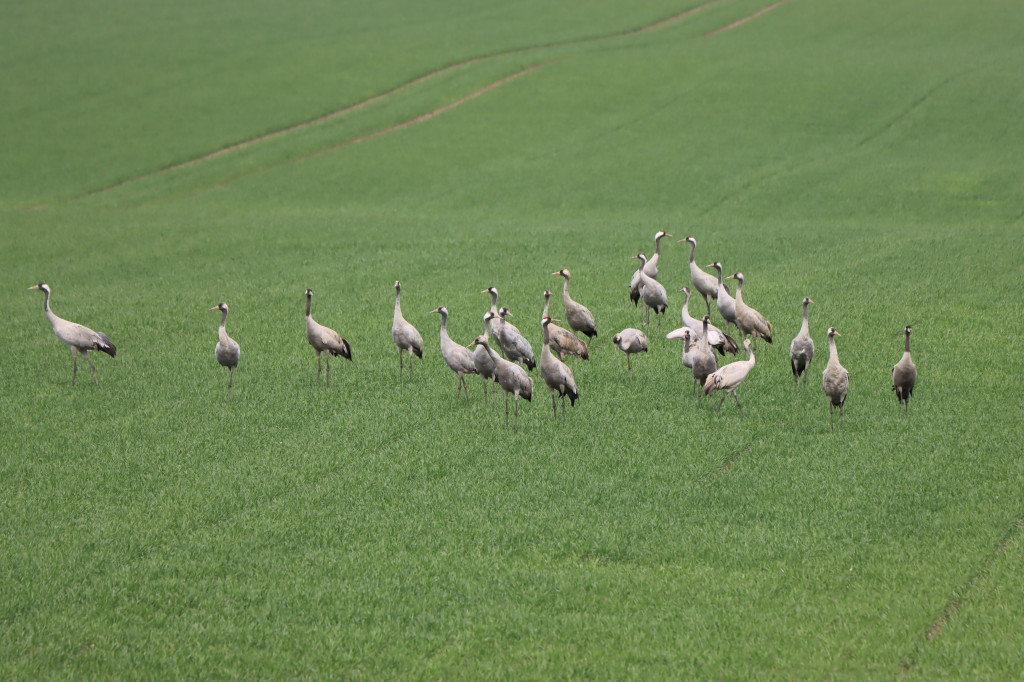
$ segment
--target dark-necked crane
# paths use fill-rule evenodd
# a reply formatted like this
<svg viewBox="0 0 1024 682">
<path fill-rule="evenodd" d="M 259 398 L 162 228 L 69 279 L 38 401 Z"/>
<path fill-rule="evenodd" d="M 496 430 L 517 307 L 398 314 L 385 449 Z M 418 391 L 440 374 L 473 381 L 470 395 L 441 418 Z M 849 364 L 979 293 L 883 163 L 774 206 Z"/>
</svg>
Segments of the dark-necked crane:
<svg viewBox="0 0 1024 682">
<path fill-rule="evenodd" d="M 552 352 L 557 354 L 559 359 L 564 361 L 566 355 L 575 355 L 586 361 L 589 357 L 587 343 L 573 333 L 553 323 L 549 323 L 547 327 L 550 338 L 550 344 Z M 542 317 L 550 320 L 549 313 L 549 300 L 552 294 L 551 290 L 544 290 L 544 305 Z"/>
<path fill-rule="evenodd" d="M 311 306 L 312 290 L 307 288 L 305 292 L 306 298 L 306 333 L 309 344 L 314 348 L 318 362 L 318 372 L 315 385 L 317 387 L 321 373 L 321 354 L 326 352 L 327 373 L 326 384 L 329 389 L 330 365 L 330 356 L 340 356 L 352 360 L 350 344 L 334 330 L 319 324 L 311 317 Z"/>
<path fill-rule="evenodd" d="M 657 281 L 647 275 L 641 267 L 640 274 L 640 290 L 641 296 L 647 308 L 647 316 L 646 325 L 649 331 L 649 316 L 652 309 L 654 310 L 658 320 L 659 334 L 661 330 L 661 316 L 665 311 L 667 307 L 667 292 L 664 286 Z M 646 265 L 647 259 L 646 254 L 640 253 L 633 257 L 640 259 L 642 264 Z"/>
<path fill-rule="evenodd" d="M 698 393 L 698 400 L 701 405 L 704 393 L 701 389 L 705 384 L 707 378 L 717 370 L 717 360 L 708 343 L 708 328 L 710 324 L 710 317 L 706 314 L 702 320 L 702 334 L 697 346 L 697 350 L 693 356 L 691 368 Z"/>
<path fill-rule="evenodd" d="M 648 352 L 648 340 L 644 332 L 634 328 L 627 328 L 612 337 L 612 343 L 626 354 L 629 376 L 631 379 L 631 363 L 630 356 L 635 353 Z"/>
<path fill-rule="evenodd" d="M 498 352 L 504 357 L 506 356 L 501 346 L 498 337 L 499 330 L 504 323 L 504 321 L 499 315 L 497 303 L 498 291 L 493 285 L 480 292 L 489 294 L 491 298 L 490 312 L 494 315 L 490 323 L 491 334 L 495 339 Z"/>
<path fill-rule="evenodd" d="M 476 346 L 473 351 L 473 361 L 478 374 L 482 379 L 486 405 L 488 402 L 488 382 L 496 381 L 495 373 L 495 365 L 487 349 L 482 346 Z M 489 311 L 483 315 L 484 325 L 484 332 L 483 336 L 489 343 L 490 337 L 490 326 L 492 319 L 498 317 L 495 313 Z"/>
<path fill-rule="evenodd" d="M 738 399 L 736 391 L 745 379 L 755 364 L 755 356 L 749 339 L 744 339 L 744 346 L 748 354 L 748 359 L 733 362 L 718 369 L 706 378 L 704 385 L 704 393 L 710 396 L 716 389 L 725 391 L 716 409 L 716 413 L 720 411 L 722 404 L 729 392 L 733 395 L 741 414 L 745 418 L 742 406 Z"/>
<path fill-rule="evenodd" d="M 466 400 L 469 405 L 468 385 L 464 378 L 464 374 L 477 374 L 477 371 L 472 351 L 452 340 L 447 331 L 448 309 L 443 305 L 430 312 L 441 314 L 440 337 L 440 347 L 442 355 L 449 368 L 457 374 L 459 383 L 457 393 L 457 399 L 465 387 Z"/>
<path fill-rule="evenodd" d="M 413 354 L 422 359 L 422 349 L 423 343 L 421 335 L 413 325 L 406 321 L 402 314 L 401 307 L 401 281 L 395 281 L 394 285 L 396 292 L 392 331 L 392 337 L 398 349 L 400 361 L 400 380 L 403 372 L 403 361 L 402 354 L 403 350 L 408 351 L 409 361 L 409 377 L 411 380 L 412 360 Z"/>
<path fill-rule="evenodd" d="M 551 319 L 545 315 L 542 319 L 544 334 L 540 363 L 541 375 L 548 387 L 552 398 L 552 405 L 555 417 L 557 417 L 556 393 L 561 397 L 563 422 L 565 422 L 565 397 L 569 396 L 572 407 L 578 398 L 578 390 L 571 369 L 551 352 L 550 345 L 550 327 Z"/>
<path fill-rule="evenodd" d="M 917 376 L 917 368 L 911 358 L 910 343 L 911 326 L 905 326 L 905 350 L 900 360 L 892 369 L 893 388 L 900 404 L 902 405 L 904 414 L 906 414 Z"/>
<path fill-rule="evenodd" d="M 65 320 L 55 315 L 50 308 L 50 300 L 51 290 L 48 284 L 40 283 L 29 288 L 29 290 L 38 289 L 45 293 L 44 310 L 56 336 L 70 348 L 73 356 L 73 375 L 72 384 L 75 385 L 77 373 L 77 359 L 79 352 L 85 357 L 91 367 L 95 382 L 98 387 L 98 379 L 95 367 L 87 354 L 89 350 L 99 350 L 115 358 L 116 348 L 106 335 L 76 323 Z"/>
<path fill-rule="evenodd" d="M 740 350 L 735 340 L 714 325 L 708 323 L 708 343 L 723 356 L 727 352 L 735 355 Z M 681 317 L 684 325 L 692 331 L 694 340 L 699 340 L 703 334 L 703 321 L 692 317 L 689 312 L 688 307 L 691 296 L 690 288 L 685 286 L 680 290 L 686 296 L 681 311 Z"/>
<path fill-rule="evenodd" d="M 772 341 L 772 325 L 760 312 L 744 303 L 742 296 L 742 288 L 744 281 L 744 274 L 738 271 L 728 278 L 737 280 L 737 293 L 735 299 L 736 321 L 738 328 L 745 338 L 748 334 L 754 337 L 754 346 L 756 349 L 756 338 L 762 338 L 771 345 Z"/>
<path fill-rule="evenodd" d="M 808 305 L 815 302 L 808 297 L 804 297 L 802 304 L 803 316 L 801 327 L 796 337 L 792 340 L 790 349 L 791 365 L 794 377 L 794 393 L 796 392 L 799 379 L 803 374 L 804 391 L 806 389 L 807 371 L 813 358 L 815 348 L 813 340 L 809 335 L 808 316 Z"/>
<path fill-rule="evenodd" d="M 482 335 L 477 337 L 471 345 L 485 347 L 495 365 L 495 375 L 499 384 L 506 393 L 506 428 L 509 414 L 508 405 L 508 396 L 512 393 L 515 397 L 515 420 L 514 431 L 517 432 L 518 412 L 518 402 L 520 396 L 531 402 L 533 389 L 533 381 L 522 367 L 499 356 L 490 346 L 486 338 Z"/>
<path fill-rule="evenodd" d="M 834 432 L 834 411 L 837 406 L 840 410 L 842 429 L 843 425 L 844 407 L 849 387 L 849 373 L 840 363 L 836 346 L 835 337 L 840 335 L 834 327 L 828 328 L 829 358 L 828 363 L 822 374 L 823 380 L 823 390 L 830 400 L 830 415 L 832 431 Z"/>
<path fill-rule="evenodd" d="M 589 342 L 597 335 L 594 316 L 585 306 L 573 300 L 569 293 L 569 282 L 572 275 L 568 269 L 564 268 L 551 274 L 564 277 L 563 290 L 563 296 L 566 318 L 573 332 L 581 332 L 587 336 Z"/>
<path fill-rule="evenodd" d="M 519 331 L 517 327 L 506 319 L 512 315 L 507 306 L 502 306 L 498 312 L 498 317 L 501 321 L 500 325 L 492 327 L 495 337 L 508 360 L 512 362 L 522 361 L 529 370 L 533 370 L 536 365 L 533 348 L 523 334 Z"/>
<path fill-rule="evenodd" d="M 730 331 L 730 325 L 734 325 L 738 326 L 736 322 L 735 299 L 731 296 L 731 292 L 723 280 L 723 267 L 720 262 L 716 261 L 708 266 L 716 269 L 717 273 L 717 288 L 716 305 L 720 314 L 727 324 L 726 332 Z"/>
<path fill-rule="evenodd" d="M 689 236 L 685 239 L 679 241 L 691 243 L 691 250 L 689 260 L 690 277 L 694 287 L 703 297 L 706 303 L 707 309 L 707 313 L 710 317 L 710 299 L 717 299 L 718 293 L 718 281 L 717 277 L 710 274 L 701 269 L 695 262 L 695 249 L 697 245 L 697 239 L 693 236 Z"/>
<path fill-rule="evenodd" d="M 637 270 L 632 277 L 630 285 L 630 299 L 637 306 L 640 299 L 640 270 L 643 270 L 647 275 L 653 279 L 658 279 L 658 263 L 660 259 L 660 239 L 673 236 L 663 231 L 658 231 L 655 235 L 656 250 L 648 262 L 640 264 Z"/>
<path fill-rule="evenodd" d="M 227 302 L 222 302 L 210 308 L 210 310 L 217 310 L 222 313 L 218 332 L 218 341 L 215 348 L 215 357 L 220 365 L 229 368 L 229 375 L 228 396 L 230 400 L 233 381 L 233 373 L 239 362 L 240 356 L 240 348 L 238 343 L 226 333 L 226 320 L 229 309 Z"/>
</svg>

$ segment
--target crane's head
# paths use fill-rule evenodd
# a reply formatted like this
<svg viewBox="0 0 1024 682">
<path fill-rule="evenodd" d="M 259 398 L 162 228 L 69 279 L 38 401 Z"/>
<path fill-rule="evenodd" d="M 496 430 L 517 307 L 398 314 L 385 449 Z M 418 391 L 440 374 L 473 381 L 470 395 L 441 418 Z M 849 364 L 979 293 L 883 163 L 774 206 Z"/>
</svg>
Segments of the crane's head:
<svg viewBox="0 0 1024 682">
<path fill-rule="evenodd" d="M 635 259 L 639 259 L 644 263 L 646 263 L 648 259 L 647 259 L 646 255 L 642 253 L 639 253 L 631 258 Z"/>
<path fill-rule="evenodd" d="M 717 261 L 716 261 L 705 267 L 712 267 L 721 272 L 721 271 L 723 267 L 721 263 Z"/>
<path fill-rule="evenodd" d="M 686 242 L 691 243 L 696 248 L 697 242 L 695 237 L 691 235 L 682 240 L 678 240 L 681 242 Z"/>
<path fill-rule="evenodd" d="M 841 335 L 834 327 L 830 327 L 827 332 L 827 334 L 830 338 L 834 336 L 841 336 Z"/>
<path fill-rule="evenodd" d="M 556 272 L 552 273 L 552 275 L 561 276 L 568 280 L 571 277 L 569 269 L 563 268 Z"/>
<path fill-rule="evenodd" d="M 703 316 L 702 321 L 704 325 L 709 325 L 710 323 L 710 318 L 708 315 L 704 315 L 706 316 Z"/>
<path fill-rule="evenodd" d="M 658 231 L 655 236 L 655 238 L 656 242 L 660 241 L 661 238 L 666 237 L 671 237 L 673 236 L 664 231 Z"/>
<path fill-rule="evenodd" d="M 908 337 L 909 336 L 912 330 L 912 327 L 909 325 L 905 327 L 905 333 Z"/>
<path fill-rule="evenodd" d="M 543 293 L 545 299 L 549 299 L 552 295 L 552 292 L 549 290 L 545 290 Z"/>
<path fill-rule="evenodd" d="M 398 293 L 401 289 L 401 283 L 397 279 L 394 283 L 394 287 Z"/>
<path fill-rule="evenodd" d="M 48 284 L 42 282 L 32 286 L 27 289 L 32 290 L 36 289 L 41 290 L 48 294 L 50 293 L 50 288 Z"/>
<path fill-rule="evenodd" d="M 751 351 L 751 341 L 748 337 L 747 339 L 744 339 L 744 347 L 749 354 Z"/>
<path fill-rule="evenodd" d="M 445 306 L 441 306 L 431 311 L 431 313 L 438 313 L 444 315 L 442 316 L 446 316 L 448 315 L 448 311 L 446 307 Z"/>
<path fill-rule="evenodd" d="M 485 323 L 489 322 L 494 319 L 497 315 L 497 314 L 490 311 L 489 311 L 484 314 L 483 318 L 485 322 Z"/>
<path fill-rule="evenodd" d="M 805 305 L 810 304 L 815 302 L 809 297 L 805 297 L 803 300 L 803 304 Z"/>
<path fill-rule="evenodd" d="M 312 296 L 313 292 L 311 289 L 307 288 L 305 291 L 305 296 L 308 298 Z"/>
<path fill-rule="evenodd" d="M 732 275 L 729 276 L 725 279 L 736 279 L 742 284 L 744 277 L 743 273 L 739 272 L 737 272 Z"/>
<path fill-rule="evenodd" d="M 221 302 L 215 306 L 210 308 L 210 310 L 217 310 L 225 313 L 229 310 L 227 302 Z"/>
<path fill-rule="evenodd" d="M 615 334 L 612 339 L 612 343 L 617 346 L 619 346 L 622 339 L 622 338 L 621 334 Z"/>
<path fill-rule="evenodd" d="M 686 295 L 688 298 L 690 295 L 690 290 L 688 286 L 684 286 L 680 291 Z"/>
<path fill-rule="evenodd" d="M 489 347 L 486 337 L 480 334 L 469 346 L 478 346 Z"/>
<path fill-rule="evenodd" d="M 498 311 L 498 315 L 503 319 L 507 316 L 513 316 L 508 307 L 503 305 Z"/>
<path fill-rule="evenodd" d="M 481 293 L 485 293 L 490 294 L 494 296 L 498 296 L 498 292 L 495 287 L 491 286 L 481 291 Z"/>
</svg>

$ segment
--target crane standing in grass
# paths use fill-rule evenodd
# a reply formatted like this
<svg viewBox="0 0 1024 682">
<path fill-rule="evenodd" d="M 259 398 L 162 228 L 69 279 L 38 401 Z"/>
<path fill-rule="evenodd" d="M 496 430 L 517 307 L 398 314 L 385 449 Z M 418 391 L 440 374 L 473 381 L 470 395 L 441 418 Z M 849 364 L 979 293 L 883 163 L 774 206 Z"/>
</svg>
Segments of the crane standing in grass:
<svg viewBox="0 0 1024 682">
<path fill-rule="evenodd" d="M 708 327 L 708 344 L 724 356 L 726 351 L 734 355 L 740 350 L 734 339 L 709 322 Z M 684 287 L 680 290 L 685 296 L 685 300 L 681 310 L 681 317 L 684 325 L 690 329 L 695 340 L 700 338 L 703 334 L 703 323 L 690 315 L 688 308 L 691 295 L 689 287 Z"/>
<path fill-rule="evenodd" d="M 440 336 L 440 347 L 442 355 L 447 365 L 457 374 L 459 383 L 457 393 L 457 399 L 465 387 L 466 400 L 469 405 L 468 385 L 464 378 L 464 374 L 477 374 L 473 353 L 469 349 L 453 341 L 447 331 L 448 310 L 444 305 L 430 311 L 441 315 Z"/>
<path fill-rule="evenodd" d="M 830 414 L 832 430 L 834 432 L 834 409 L 839 406 L 841 417 L 841 429 L 843 425 L 844 407 L 849 387 L 849 372 L 840 364 L 834 336 L 841 336 L 834 327 L 830 327 L 827 332 L 830 356 L 826 367 L 822 374 L 823 378 L 823 389 L 830 401 Z"/>
<path fill-rule="evenodd" d="M 736 391 L 745 379 L 755 364 L 755 358 L 750 339 L 744 339 L 744 346 L 749 356 L 747 360 L 741 360 L 726 365 L 718 369 L 706 378 L 704 385 L 704 393 L 709 395 L 716 390 L 723 390 L 727 392 L 723 394 L 715 413 L 718 413 L 728 393 L 733 395 L 741 414 L 745 418 L 742 406 L 738 399 Z"/>
<path fill-rule="evenodd" d="M 98 379 L 95 367 L 87 354 L 89 350 L 99 350 L 115 358 L 116 348 L 109 338 L 103 333 L 94 331 L 82 325 L 62 319 L 53 313 L 49 305 L 51 290 L 47 283 L 40 283 L 29 288 L 29 290 L 38 289 L 45 293 L 44 310 L 56 336 L 70 348 L 73 356 L 73 377 L 72 384 L 75 385 L 77 373 L 77 359 L 79 352 L 85 357 L 91 367 L 95 382 L 98 387 Z"/>
<path fill-rule="evenodd" d="M 723 267 L 720 261 L 716 261 L 708 266 L 715 268 L 717 272 L 717 287 L 716 305 L 722 318 L 726 321 L 727 327 L 726 332 L 728 333 L 731 325 L 735 325 L 739 328 L 736 318 L 736 304 L 727 285 L 723 282 Z"/>
<path fill-rule="evenodd" d="M 706 314 L 702 319 L 702 334 L 699 340 L 697 351 L 693 356 L 691 368 L 698 393 L 698 401 L 701 406 L 704 393 L 700 389 L 704 386 L 708 376 L 717 370 L 717 360 L 708 343 L 708 330 L 710 323 L 710 317 Z"/>
<path fill-rule="evenodd" d="M 569 282 L 572 275 L 568 269 L 564 268 L 551 274 L 564 277 L 563 290 L 563 298 L 567 321 L 574 332 L 581 332 L 587 336 L 589 342 L 597 335 L 594 316 L 585 306 L 573 300 L 569 293 Z"/>
<path fill-rule="evenodd" d="M 612 337 L 612 343 L 626 354 L 629 376 L 631 379 L 631 362 L 630 358 L 631 354 L 648 351 L 648 340 L 644 332 L 634 328 L 627 328 Z"/>
<path fill-rule="evenodd" d="M 402 351 L 407 349 L 409 357 L 409 376 L 411 380 L 413 354 L 422 359 L 422 350 L 423 342 L 420 334 L 415 327 L 404 319 L 401 308 L 401 281 L 395 281 L 394 285 L 396 292 L 392 331 L 392 337 L 398 348 L 400 363 L 400 380 L 403 372 L 403 362 Z"/>
<path fill-rule="evenodd" d="M 815 348 L 813 340 L 809 335 L 808 316 L 808 305 L 815 302 L 806 296 L 802 301 L 803 309 L 803 320 L 797 336 L 792 340 L 790 349 L 791 365 L 794 377 L 794 393 L 796 393 L 799 377 L 803 375 L 804 390 L 806 391 L 807 370 L 813 358 Z"/>
<path fill-rule="evenodd" d="M 531 372 L 535 368 L 536 363 L 531 345 L 517 327 L 506 319 L 512 315 L 507 306 L 502 306 L 498 312 L 498 318 L 502 321 L 494 330 L 494 334 L 499 346 L 503 351 L 507 359 L 513 362 L 522 361 Z"/>
<path fill-rule="evenodd" d="M 488 402 L 488 382 L 496 381 L 495 372 L 495 364 L 491 358 L 487 349 L 482 346 L 476 346 L 473 351 L 473 361 L 478 374 L 482 379 L 486 405 Z M 490 333 L 490 325 L 493 318 L 498 317 L 490 311 L 483 315 L 484 323 L 484 332 L 483 336 L 489 343 Z"/>
<path fill-rule="evenodd" d="M 558 413 L 555 399 L 556 393 L 561 397 L 563 422 L 565 422 L 565 398 L 568 394 L 572 407 L 578 398 L 578 390 L 571 369 L 550 351 L 550 335 L 549 326 L 552 320 L 545 315 L 542 319 L 544 335 L 540 361 L 541 374 L 547 385 L 551 394 L 553 411 L 556 418 Z"/>
<path fill-rule="evenodd" d="M 690 235 L 680 242 L 687 242 L 691 244 L 691 251 L 689 259 L 689 265 L 692 283 L 697 292 L 702 295 L 706 303 L 707 309 L 707 313 L 710 317 L 710 300 L 717 299 L 718 293 L 718 278 L 702 270 L 695 262 L 694 257 L 697 244 L 696 238 Z"/>
<path fill-rule="evenodd" d="M 219 310 L 222 314 L 218 332 L 218 341 L 215 348 L 215 356 L 219 364 L 229 369 L 228 396 L 230 400 L 233 381 L 233 373 L 239 362 L 240 356 L 240 345 L 226 333 L 226 319 L 229 310 L 227 302 L 221 302 L 209 310 Z"/>
<path fill-rule="evenodd" d="M 495 375 L 499 384 L 506 393 L 506 428 L 509 414 L 508 405 L 508 396 L 512 393 L 515 397 L 515 420 L 514 431 L 517 432 L 518 414 L 518 402 L 520 396 L 531 402 L 533 389 L 533 381 L 524 369 L 518 365 L 502 358 L 491 348 L 486 338 L 482 335 L 477 337 L 471 345 L 485 347 L 495 365 Z"/>
<path fill-rule="evenodd" d="M 896 393 L 899 402 L 902 406 L 904 414 L 906 414 L 917 377 L 917 369 L 911 357 L 909 342 L 912 326 L 905 326 L 905 350 L 900 360 L 892 369 L 893 389 Z"/>
<path fill-rule="evenodd" d="M 649 332 L 649 322 L 650 310 L 654 310 L 658 320 L 659 334 L 661 330 L 660 317 L 665 311 L 667 307 L 667 293 L 665 287 L 659 282 L 648 276 L 641 267 L 640 271 L 640 290 L 641 296 L 647 308 L 647 315 L 646 326 Z M 633 257 L 640 260 L 644 266 L 647 262 L 647 258 L 645 254 L 641 253 Z"/>
<path fill-rule="evenodd" d="M 656 250 L 647 263 L 641 263 L 631 279 L 630 288 L 630 299 L 637 306 L 640 299 L 640 270 L 656 281 L 658 277 L 658 263 L 660 259 L 660 240 L 665 237 L 673 237 L 662 230 L 655 233 Z"/>
<path fill-rule="evenodd" d="M 772 325 L 759 311 L 744 303 L 742 295 L 742 289 L 744 281 L 744 276 L 742 272 L 737 272 L 729 277 L 737 280 L 737 293 L 735 298 L 736 324 L 745 338 L 749 334 L 753 336 L 756 348 L 756 338 L 764 338 L 770 345 L 772 342 Z"/>
<path fill-rule="evenodd" d="M 308 342 L 315 349 L 318 362 L 318 372 L 315 385 L 317 387 L 321 373 L 321 353 L 327 352 L 326 362 L 327 366 L 326 384 L 329 389 L 330 365 L 330 356 L 339 356 L 352 360 L 350 344 L 334 330 L 319 324 L 311 317 L 311 306 L 312 290 L 307 288 L 305 294 L 307 299 L 306 306 L 306 333 Z"/>
<path fill-rule="evenodd" d="M 586 343 L 573 333 L 551 322 L 547 327 L 550 334 L 550 344 L 552 352 L 558 355 L 560 360 L 564 360 L 566 355 L 575 355 L 584 360 L 589 359 L 588 348 Z M 549 299 L 552 294 L 551 290 L 544 290 L 544 306 L 541 318 L 549 318 Z"/>
</svg>

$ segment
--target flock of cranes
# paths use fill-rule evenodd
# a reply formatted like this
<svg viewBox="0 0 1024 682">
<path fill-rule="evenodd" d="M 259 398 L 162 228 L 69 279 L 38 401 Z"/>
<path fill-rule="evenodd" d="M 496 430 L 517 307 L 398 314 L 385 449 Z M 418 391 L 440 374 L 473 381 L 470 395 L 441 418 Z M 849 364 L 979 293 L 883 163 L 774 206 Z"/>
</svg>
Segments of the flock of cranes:
<svg viewBox="0 0 1024 682">
<path fill-rule="evenodd" d="M 665 338 L 683 341 L 681 363 L 693 372 L 693 395 L 700 404 L 705 396 L 721 391 L 716 413 L 731 393 L 742 416 L 746 416 L 736 392 L 756 364 L 757 340 L 773 343 L 773 324 L 743 300 L 744 275 L 741 271 L 725 277 L 719 260 L 709 265 L 717 274 L 709 274 L 695 263 L 697 239 L 690 235 L 681 241 L 690 244 L 689 267 L 693 290 L 687 286 L 679 290 L 686 296 L 681 311 L 683 326 L 668 333 Z M 483 315 L 483 331 L 468 347 L 455 342 L 447 332 L 449 312 L 444 304 L 430 312 L 440 314 L 440 348 L 443 359 L 458 378 L 457 398 L 470 396 L 466 375 L 477 374 L 483 382 L 485 403 L 489 402 L 488 385 L 496 382 L 505 393 L 506 427 L 510 419 L 509 398 L 514 399 L 514 430 L 518 428 L 519 397 L 532 401 L 534 384 L 530 374 L 538 365 L 530 340 L 508 319 L 513 316 L 507 306 L 498 307 L 498 290 L 492 286 L 481 291 L 491 297 L 490 309 Z M 551 290 L 545 290 L 541 324 L 543 339 L 540 355 L 540 377 L 548 387 L 556 419 L 560 398 L 564 422 L 566 396 L 574 407 L 580 394 L 567 357 L 587 360 L 597 332 L 595 318 L 589 309 L 569 295 L 571 272 L 565 268 L 550 274 L 562 277 L 566 328 L 555 324 L 561 320 L 550 316 Z M 646 330 L 650 330 L 650 311 L 654 311 L 661 334 L 661 319 L 668 306 L 667 289 L 657 278 L 662 239 L 671 235 L 659 230 L 655 235 L 655 253 L 650 259 L 643 252 L 631 257 L 641 261 L 629 284 L 630 299 L 637 307 L 642 301 L 646 310 Z M 45 293 L 44 309 L 57 337 L 70 347 L 74 360 L 72 381 L 75 385 L 79 352 L 87 359 L 98 387 L 98 376 L 87 351 L 98 350 L 115 357 L 116 347 L 106 335 L 56 316 L 50 308 L 51 289 L 45 282 L 29 287 Z M 337 331 L 316 322 L 311 316 L 312 290 L 306 289 L 306 335 L 317 356 L 316 387 L 322 374 L 321 356 L 326 353 L 326 383 L 329 388 L 331 356 L 352 359 L 351 345 Z M 831 430 L 838 407 L 841 429 L 851 375 L 840 363 L 836 343 L 839 332 L 832 326 L 827 331 L 830 357 L 822 374 L 822 388 L 829 401 Z M 404 378 L 407 353 L 409 380 L 412 376 L 413 355 L 423 358 L 423 339 L 419 332 L 401 313 L 401 281 L 394 281 L 395 295 L 392 337 L 399 353 L 399 380 Z M 814 301 L 809 296 L 802 300 L 803 317 L 799 332 L 789 346 L 795 393 L 802 378 L 805 392 L 808 372 L 816 348 L 809 332 L 808 308 Z M 906 326 L 903 357 L 891 368 L 892 386 L 905 416 L 918 374 L 910 352 L 911 326 Z M 240 345 L 225 331 L 229 305 L 224 301 L 210 309 L 221 313 L 214 358 L 229 371 L 228 395 L 230 399 L 234 371 L 240 360 Z M 611 343 L 626 355 L 628 377 L 632 379 L 631 355 L 649 351 L 647 332 L 628 327 L 613 335 Z M 717 356 L 738 355 L 740 345 L 729 333 L 734 325 L 747 357 L 719 367 Z M 692 290 L 698 292 L 707 306 L 700 320 L 689 313 Z M 712 299 L 726 326 L 724 331 L 710 322 Z M 737 282 L 735 298 L 725 283 L 731 278 Z"/>
</svg>

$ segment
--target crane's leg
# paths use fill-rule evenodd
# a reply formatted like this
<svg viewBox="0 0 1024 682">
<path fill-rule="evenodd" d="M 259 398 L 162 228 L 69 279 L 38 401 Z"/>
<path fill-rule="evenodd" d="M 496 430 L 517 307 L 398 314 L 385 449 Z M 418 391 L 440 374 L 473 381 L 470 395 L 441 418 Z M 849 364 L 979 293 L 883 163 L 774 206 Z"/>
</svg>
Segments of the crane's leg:
<svg viewBox="0 0 1024 682">
<path fill-rule="evenodd" d="M 98 386 L 98 379 L 96 369 L 94 365 L 88 355 L 87 351 L 83 350 L 82 354 L 88 362 L 92 370 L 92 372 L 96 386 Z"/>
<path fill-rule="evenodd" d="M 468 385 L 463 374 L 459 374 L 461 385 L 464 387 L 464 391 L 467 402 L 467 405 L 470 404 L 470 401 L 468 393 Z"/>
<path fill-rule="evenodd" d="M 481 375 L 485 397 L 485 405 L 489 404 L 488 403 L 488 393 L 487 378 Z"/>
<path fill-rule="evenodd" d="M 549 387 L 549 392 L 551 396 L 552 400 L 552 404 L 554 416 L 557 418 L 558 411 L 557 410 L 555 391 Z"/>
<path fill-rule="evenodd" d="M 409 366 L 409 375 L 410 381 L 412 377 L 413 357 L 413 351 L 411 345 L 408 350 Z"/>
<path fill-rule="evenodd" d="M 403 363 L 402 350 L 399 346 L 398 353 L 399 353 L 400 365 L 400 380 L 402 379 L 403 373 Z"/>
<path fill-rule="evenodd" d="M 845 398 L 841 404 L 840 404 L 841 426 L 841 430 L 844 429 L 844 414 Z"/>
<path fill-rule="evenodd" d="M 565 423 L 565 397 L 563 394 L 561 398 L 562 409 L 563 423 Z"/>
<path fill-rule="evenodd" d="M 627 353 L 627 363 L 629 374 L 630 380 L 631 378 L 631 362 L 630 355 L 631 354 Z"/>
<path fill-rule="evenodd" d="M 326 387 L 329 388 L 330 370 L 330 353 L 325 354 L 326 372 Z"/>
<path fill-rule="evenodd" d="M 315 383 L 315 387 L 318 387 L 318 384 L 321 372 L 321 351 L 317 350 L 316 352 L 318 363 L 318 372 Z"/>
<path fill-rule="evenodd" d="M 509 411 L 508 401 L 509 399 L 508 392 L 506 390 L 506 428 L 507 426 Z"/>
<path fill-rule="evenodd" d="M 736 401 L 742 416 L 745 418 L 745 414 L 743 411 L 742 406 L 739 401 L 737 395 L 734 390 L 734 392 L 732 393 Z"/>
<path fill-rule="evenodd" d="M 73 357 L 73 379 L 72 383 L 74 387 L 76 382 L 77 368 L 77 363 L 78 349 L 73 346 L 71 350 Z"/>
<path fill-rule="evenodd" d="M 831 431 L 834 432 L 834 405 L 833 405 L 830 400 L 830 415 Z"/>
<path fill-rule="evenodd" d="M 517 433 L 518 415 L 518 404 L 519 396 L 518 391 L 515 395 L 515 412 L 514 429 L 514 433 Z"/>
<path fill-rule="evenodd" d="M 228 396 L 230 400 L 231 394 L 231 390 L 233 383 L 233 375 L 234 367 L 232 366 L 233 367 L 229 367 L 229 387 Z"/>
<path fill-rule="evenodd" d="M 727 393 L 723 393 L 722 397 L 716 409 L 716 414 L 718 414 L 726 396 L 728 395 Z"/>
</svg>

